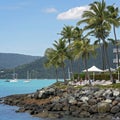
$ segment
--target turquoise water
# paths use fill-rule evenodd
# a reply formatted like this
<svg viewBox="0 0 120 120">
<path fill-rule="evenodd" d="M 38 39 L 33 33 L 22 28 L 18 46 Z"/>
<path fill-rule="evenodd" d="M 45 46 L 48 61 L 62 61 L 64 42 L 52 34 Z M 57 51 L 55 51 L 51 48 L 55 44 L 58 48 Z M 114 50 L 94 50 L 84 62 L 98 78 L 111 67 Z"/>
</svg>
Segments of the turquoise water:
<svg viewBox="0 0 120 120">
<path fill-rule="evenodd" d="M 34 92 L 38 89 L 40 89 L 44 87 L 46 87 L 56 82 L 55 80 L 48 80 L 44 79 L 46 80 L 32 80 L 29 82 L 24 82 L 24 80 L 20 80 L 17 82 L 5 82 L 5 80 L 0 80 L 0 97 L 9 96 L 7 95 L 17 94 L 30 93 Z M 2 104 L 0 104 L 0 120 L 48 120 L 50 119 L 45 119 L 34 117 L 33 117 L 27 113 L 17 113 L 15 112 L 18 108 L 14 106 L 10 106 Z M 89 120 L 91 119 L 87 119 L 75 118 L 67 117 L 59 120 Z"/>
<path fill-rule="evenodd" d="M 20 80 L 17 82 L 5 82 L 5 80 L 0 80 L 0 97 L 3 97 L 8 95 L 17 94 L 30 93 L 34 92 L 38 89 L 40 89 L 44 87 L 48 86 L 54 83 L 56 81 L 54 80 L 32 80 L 29 82 L 24 82 L 24 80 Z M 15 110 L 19 108 L 11 106 L 0 104 L 0 120 L 44 120 L 42 119 L 33 117 L 27 113 L 16 113 Z"/>
</svg>

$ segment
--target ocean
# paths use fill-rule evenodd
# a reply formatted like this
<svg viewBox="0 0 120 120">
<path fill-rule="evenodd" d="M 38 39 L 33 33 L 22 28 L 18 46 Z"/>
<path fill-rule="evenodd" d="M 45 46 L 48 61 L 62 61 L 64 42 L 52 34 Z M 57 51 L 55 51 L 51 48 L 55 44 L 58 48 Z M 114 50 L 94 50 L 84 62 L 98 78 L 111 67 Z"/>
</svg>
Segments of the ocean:
<svg viewBox="0 0 120 120">
<path fill-rule="evenodd" d="M 18 82 L 4 82 L 7 80 L 0 80 L 0 97 L 4 97 L 10 95 L 17 94 L 30 93 L 34 92 L 38 89 L 40 89 L 44 87 L 46 87 L 56 82 L 56 80 L 52 79 L 48 79 L 38 80 L 34 79 L 29 82 L 24 82 L 24 80 L 18 80 Z M 27 113 L 18 113 L 14 112 L 19 108 L 15 106 L 10 106 L 2 104 L 0 104 L 0 120 L 48 120 L 50 119 L 45 119 L 34 117 L 30 115 Z M 69 118 L 67 117 L 59 120 L 89 120 L 91 119 L 86 119 L 74 118 L 69 117 L 71 118 Z"/>
<path fill-rule="evenodd" d="M 18 82 L 4 82 L 7 80 L 0 80 L 0 97 L 4 97 L 9 95 L 16 94 L 30 93 L 34 92 L 38 89 L 40 89 L 44 87 L 46 87 L 56 82 L 54 81 L 56 80 L 45 80 L 47 79 L 41 80 L 34 80 L 36 79 L 32 80 L 29 82 L 24 82 L 24 80 L 18 80 Z M 0 104 L 0 120 L 42 120 L 44 119 L 40 118 L 33 117 L 27 113 L 17 113 L 15 112 L 18 108 L 14 106 L 11 106 Z"/>
</svg>

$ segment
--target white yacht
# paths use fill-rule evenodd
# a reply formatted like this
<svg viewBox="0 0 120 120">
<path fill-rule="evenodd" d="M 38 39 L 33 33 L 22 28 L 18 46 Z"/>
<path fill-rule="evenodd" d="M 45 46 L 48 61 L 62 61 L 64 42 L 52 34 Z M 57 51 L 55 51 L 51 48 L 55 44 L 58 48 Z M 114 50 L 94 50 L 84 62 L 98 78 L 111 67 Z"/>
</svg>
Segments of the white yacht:
<svg viewBox="0 0 120 120">
<path fill-rule="evenodd" d="M 29 71 L 27 71 L 27 79 L 24 80 L 24 82 L 30 82 L 30 78 Z"/>
</svg>

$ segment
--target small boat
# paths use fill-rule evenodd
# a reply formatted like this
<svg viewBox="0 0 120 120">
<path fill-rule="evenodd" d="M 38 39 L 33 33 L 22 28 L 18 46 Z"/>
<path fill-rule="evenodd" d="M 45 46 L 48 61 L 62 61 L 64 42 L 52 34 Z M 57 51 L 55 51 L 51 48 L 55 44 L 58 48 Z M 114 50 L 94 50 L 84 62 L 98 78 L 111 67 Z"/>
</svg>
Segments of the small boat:
<svg viewBox="0 0 120 120">
<path fill-rule="evenodd" d="M 17 72 L 16 74 L 14 69 L 13 77 L 14 78 L 8 81 L 11 82 L 18 82 L 17 77 Z"/>
<path fill-rule="evenodd" d="M 29 78 L 30 74 L 29 76 L 29 71 L 27 71 L 27 79 L 24 80 L 24 82 L 30 82 L 30 76 Z"/>
<path fill-rule="evenodd" d="M 13 79 L 9 80 L 9 82 L 18 82 L 18 80 L 16 79 Z"/>
</svg>

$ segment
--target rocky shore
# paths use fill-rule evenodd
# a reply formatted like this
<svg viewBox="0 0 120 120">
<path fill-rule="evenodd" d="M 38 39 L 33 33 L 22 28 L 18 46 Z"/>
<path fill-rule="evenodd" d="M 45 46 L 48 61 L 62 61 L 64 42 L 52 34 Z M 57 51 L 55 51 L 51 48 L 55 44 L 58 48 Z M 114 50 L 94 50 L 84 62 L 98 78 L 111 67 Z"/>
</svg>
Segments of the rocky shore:
<svg viewBox="0 0 120 120">
<path fill-rule="evenodd" d="M 78 88 L 71 86 L 70 85 L 66 86 L 62 83 L 59 83 L 59 87 L 56 85 L 49 86 L 49 87 L 38 90 L 34 93 L 29 94 L 13 95 L 2 98 L 0 98 L 0 103 L 2 103 L 14 106 L 18 106 L 20 108 L 15 112 L 29 112 L 31 115 L 44 118 L 52 118 L 50 119 L 57 118 L 62 118 L 66 116 L 69 116 L 79 118 L 90 118 L 93 120 L 102 120 L 100 119 L 107 120 L 120 120 L 120 89 L 115 89 L 111 88 L 101 89 L 99 87 L 89 86 Z"/>
</svg>

